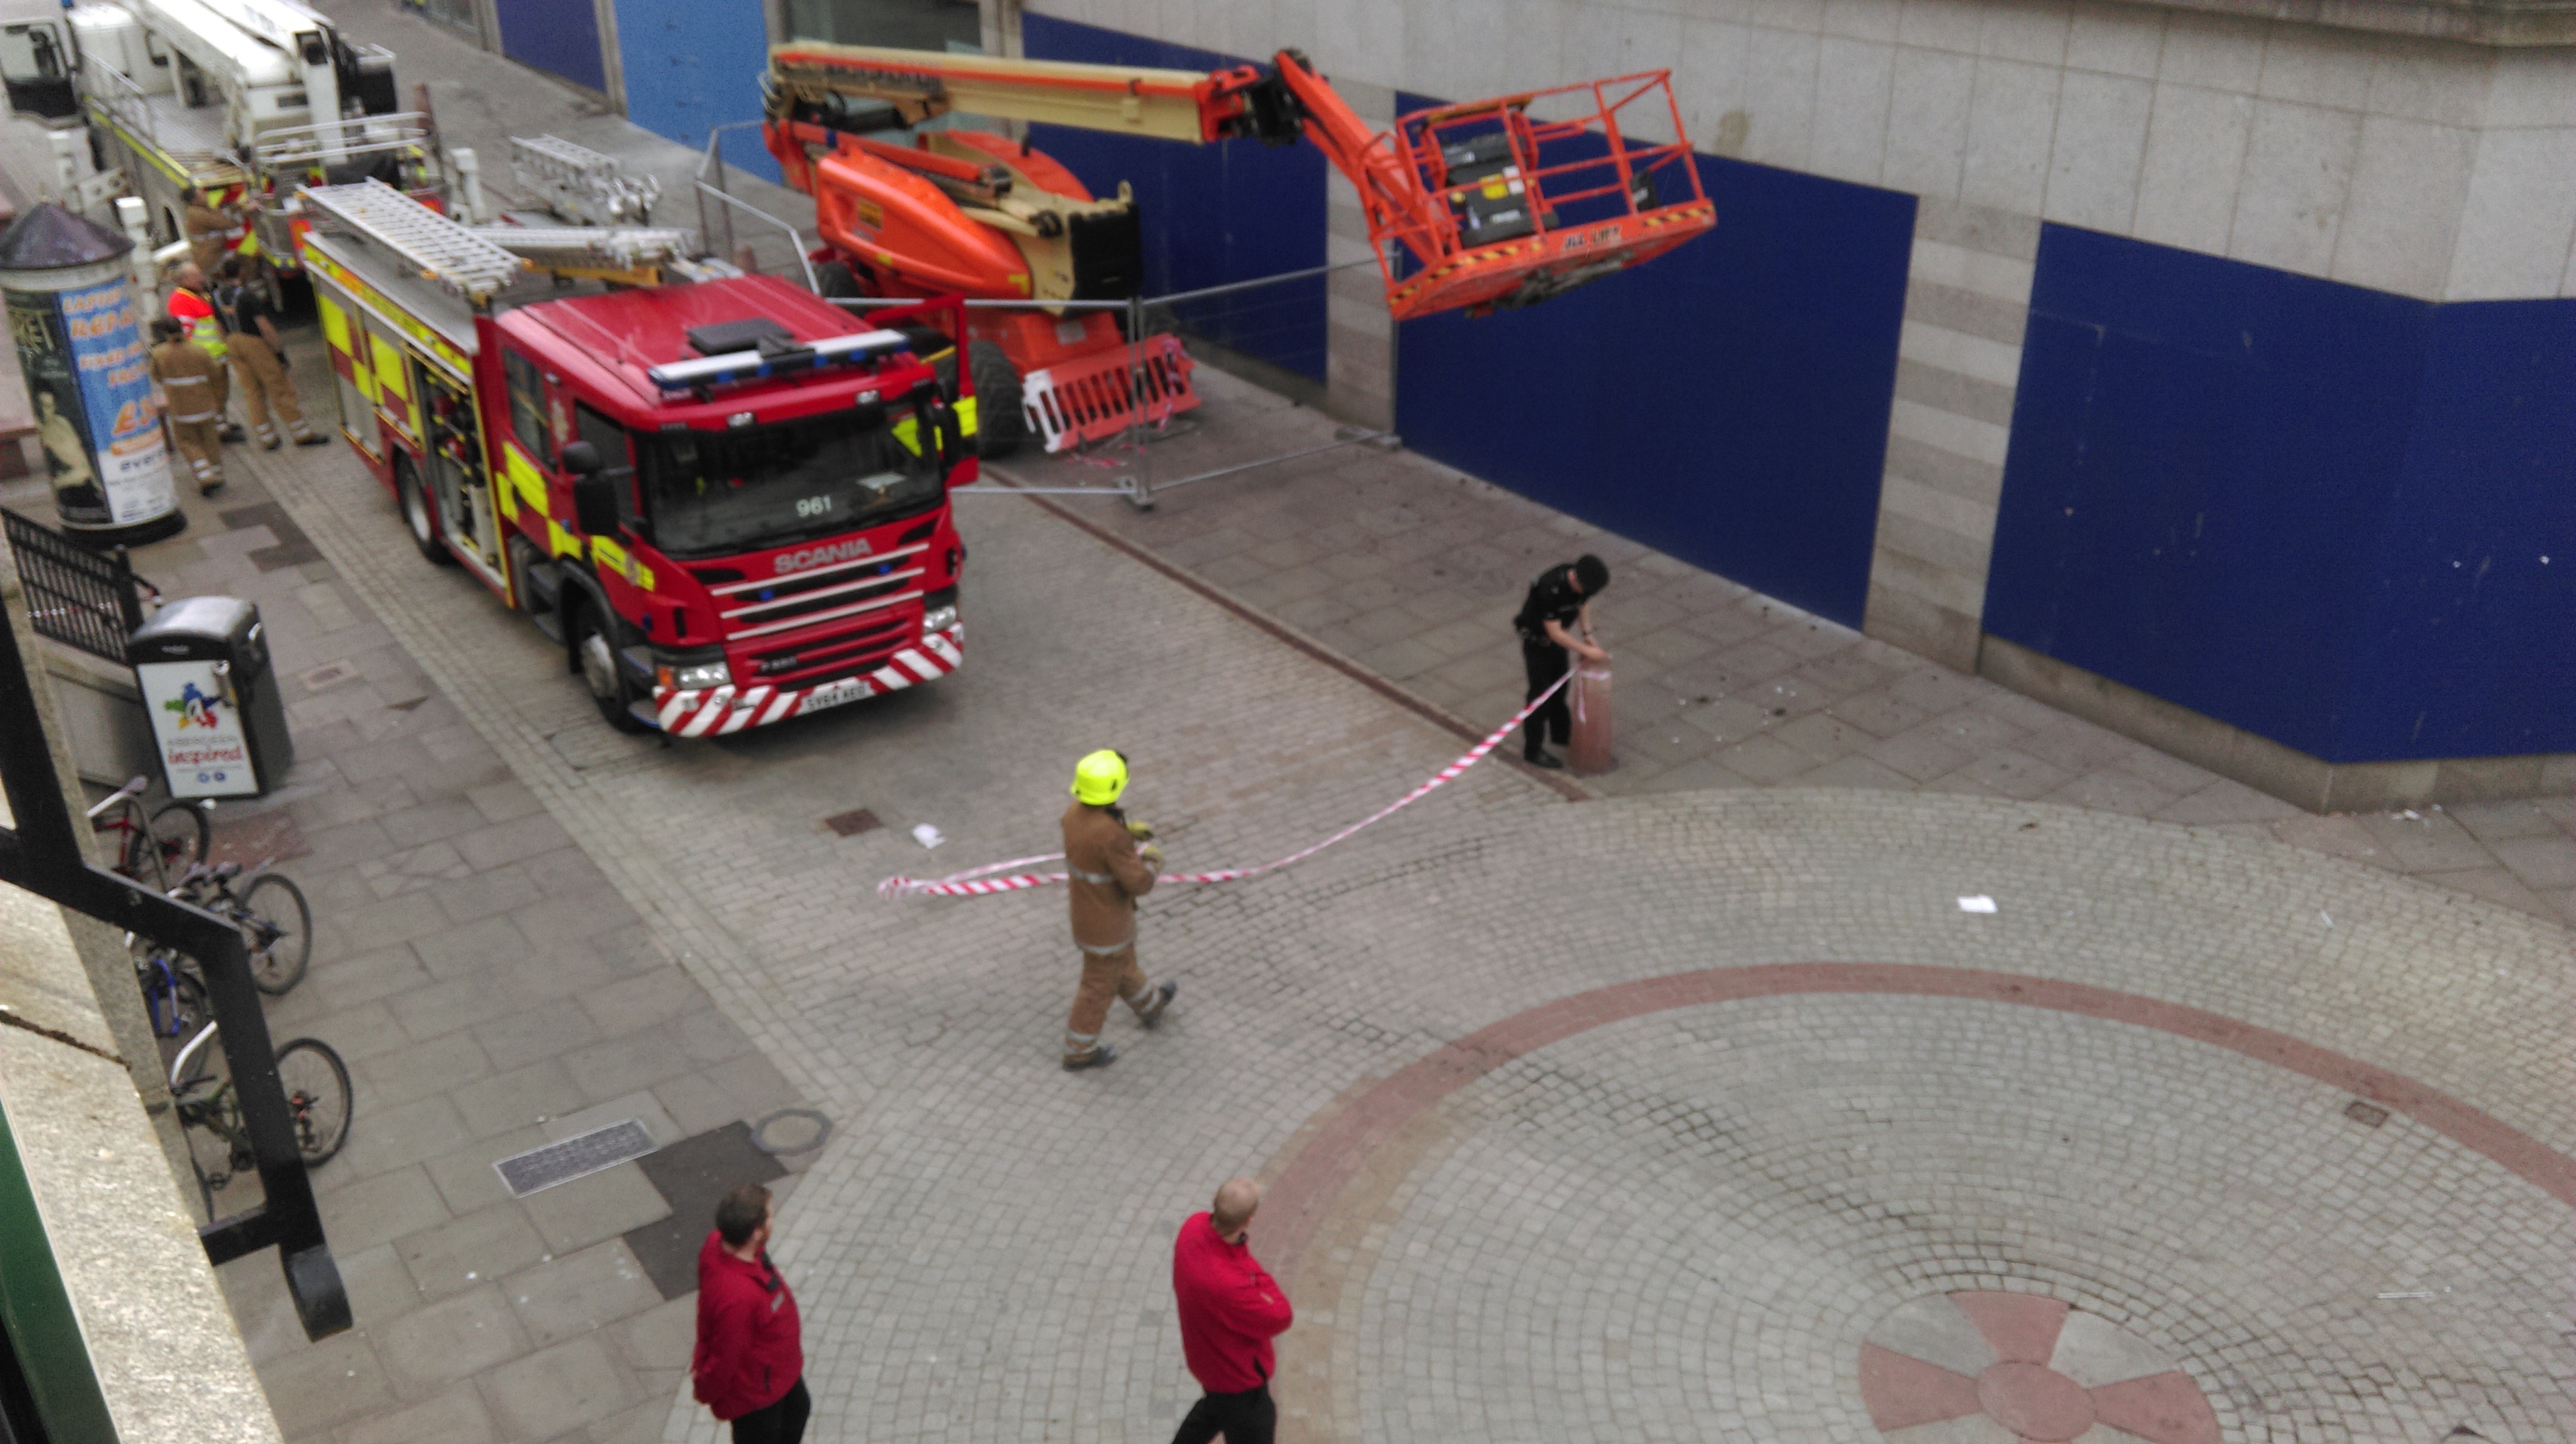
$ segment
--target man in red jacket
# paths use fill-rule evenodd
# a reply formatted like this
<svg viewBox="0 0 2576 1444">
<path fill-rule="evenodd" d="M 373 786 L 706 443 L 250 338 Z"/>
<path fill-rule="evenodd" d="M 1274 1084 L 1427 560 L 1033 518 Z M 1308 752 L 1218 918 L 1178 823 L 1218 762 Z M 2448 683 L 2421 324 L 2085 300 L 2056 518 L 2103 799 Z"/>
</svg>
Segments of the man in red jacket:
<svg viewBox="0 0 2576 1444">
<path fill-rule="evenodd" d="M 1277 1415 L 1267 1387 L 1276 1367 L 1272 1340 L 1290 1327 L 1294 1315 L 1284 1293 L 1247 1248 L 1248 1226 L 1259 1204 L 1260 1190 L 1252 1180 L 1234 1177 L 1219 1188 L 1212 1211 L 1193 1215 L 1181 1226 L 1175 1248 L 1173 1273 L 1185 1358 L 1190 1372 L 1206 1392 L 1181 1423 L 1173 1444 L 1204 1444 L 1221 1434 L 1228 1444 L 1272 1444 Z"/>
<path fill-rule="evenodd" d="M 691 1368 L 697 1398 L 721 1421 L 731 1421 L 734 1444 L 800 1444 L 811 1407 L 803 1379 L 799 1318 L 793 1295 L 765 1255 L 772 1224 L 771 1194 L 761 1185 L 749 1182 L 736 1187 L 717 1207 L 716 1226 L 703 1243 L 698 1263 L 700 1287 L 696 1344 Z"/>
</svg>

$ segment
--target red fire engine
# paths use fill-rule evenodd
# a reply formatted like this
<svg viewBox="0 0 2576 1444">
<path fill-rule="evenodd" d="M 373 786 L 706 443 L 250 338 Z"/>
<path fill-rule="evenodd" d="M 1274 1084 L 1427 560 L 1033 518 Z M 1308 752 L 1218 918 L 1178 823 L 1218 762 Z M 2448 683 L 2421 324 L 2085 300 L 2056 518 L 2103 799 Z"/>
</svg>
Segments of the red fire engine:
<svg viewBox="0 0 2576 1444">
<path fill-rule="evenodd" d="M 344 435 L 396 498 L 416 546 L 433 563 L 460 563 L 558 643 L 611 726 L 691 737 L 731 734 L 936 679 L 963 662 L 957 584 L 964 557 L 946 487 L 974 480 L 972 381 L 948 402 L 933 365 L 965 329 L 956 300 L 875 313 L 863 322 L 789 284 L 678 258 L 677 233 L 469 229 L 372 180 L 301 192 L 313 227 L 300 241 L 330 348 Z M 616 284 L 560 289 L 566 276 Z"/>
</svg>

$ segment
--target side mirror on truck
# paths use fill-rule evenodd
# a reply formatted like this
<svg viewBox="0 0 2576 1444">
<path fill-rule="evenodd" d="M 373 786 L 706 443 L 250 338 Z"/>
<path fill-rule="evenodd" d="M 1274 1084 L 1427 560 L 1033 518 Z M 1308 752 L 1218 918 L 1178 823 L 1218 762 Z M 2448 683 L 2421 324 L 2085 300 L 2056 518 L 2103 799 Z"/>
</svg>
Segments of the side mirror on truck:
<svg viewBox="0 0 2576 1444">
<path fill-rule="evenodd" d="M 615 480 L 601 474 L 601 462 L 593 443 L 577 440 L 564 445 L 560 454 L 561 466 L 573 476 L 571 486 L 577 526 L 588 536 L 613 538 L 618 534 L 620 523 Z"/>
<path fill-rule="evenodd" d="M 933 446 L 939 472 L 944 481 L 960 460 L 962 451 L 959 422 L 955 411 L 934 384 L 924 383 L 915 387 L 910 397 L 922 418 L 922 424 Z"/>
</svg>

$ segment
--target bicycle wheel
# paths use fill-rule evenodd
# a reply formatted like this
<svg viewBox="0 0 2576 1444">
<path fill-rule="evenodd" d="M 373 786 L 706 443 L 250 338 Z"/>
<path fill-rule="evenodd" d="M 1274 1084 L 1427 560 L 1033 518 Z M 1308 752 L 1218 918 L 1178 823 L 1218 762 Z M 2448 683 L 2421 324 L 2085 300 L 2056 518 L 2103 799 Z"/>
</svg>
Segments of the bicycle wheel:
<svg viewBox="0 0 2576 1444">
<path fill-rule="evenodd" d="M 136 960 L 137 979 L 152 1030 L 157 1037 L 177 1037 L 181 1031 L 176 1019 L 175 981 L 166 958 L 156 953 Z"/>
<path fill-rule="evenodd" d="M 274 996 L 289 992 L 306 973 L 311 947 L 311 914 L 301 888 L 284 875 L 265 873 L 254 879 L 243 893 L 237 916 L 249 954 L 255 986 L 263 993 Z"/>
<path fill-rule="evenodd" d="M 135 878 L 162 877 L 165 888 L 184 874 L 189 867 L 208 858 L 211 846 L 211 824 L 206 810 L 185 801 L 172 801 L 151 814 L 148 834 L 128 833 L 122 870 Z M 148 871 L 153 865 L 149 849 L 157 850 L 160 870 L 156 875 Z"/>
<path fill-rule="evenodd" d="M 334 1050 L 317 1039 L 303 1038 L 287 1042 L 278 1052 L 279 1079 L 286 1096 L 302 1156 L 308 1167 L 326 1162 L 344 1146 L 353 1113 L 353 1096 L 348 1069 Z"/>
<path fill-rule="evenodd" d="M 171 1029 L 166 1036 L 174 1037 L 192 1036 L 197 1029 L 212 1018 L 211 1009 L 203 983 L 192 964 L 173 960 L 169 996 Z"/>
</svg>

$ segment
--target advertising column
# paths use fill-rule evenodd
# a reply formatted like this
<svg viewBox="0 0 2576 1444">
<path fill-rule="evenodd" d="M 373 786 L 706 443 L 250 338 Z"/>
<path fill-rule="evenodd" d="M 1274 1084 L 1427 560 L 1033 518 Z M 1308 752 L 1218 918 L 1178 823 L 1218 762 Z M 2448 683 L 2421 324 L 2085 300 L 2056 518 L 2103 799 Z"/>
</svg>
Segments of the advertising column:
<svg viewBox="0 0 2576 1444">
<path fill-rule="evenodd" d="M 133 242 L 49 202 L 30 211 L 0 235 L 0 301 L 5 301 L 12 341 L 30 394 L 59 522 L 69 534 L 100 545 L 140 543 L 175 533 L 187 524 L 174 495 L 167 442 L 149 370 L 148 347 L 123 260 Z"/>
</svg>

